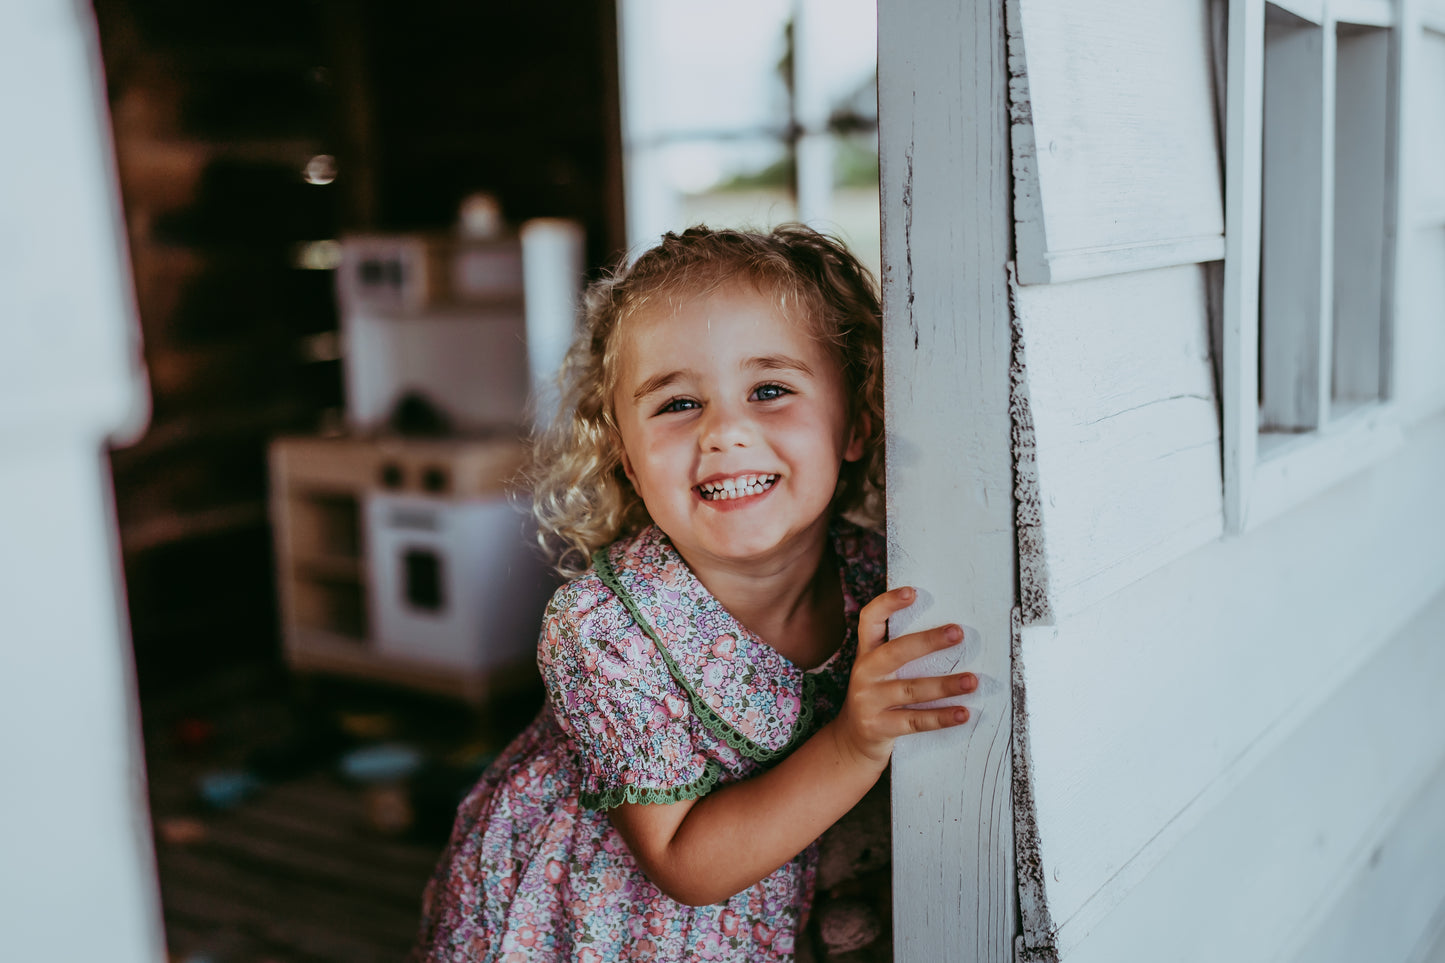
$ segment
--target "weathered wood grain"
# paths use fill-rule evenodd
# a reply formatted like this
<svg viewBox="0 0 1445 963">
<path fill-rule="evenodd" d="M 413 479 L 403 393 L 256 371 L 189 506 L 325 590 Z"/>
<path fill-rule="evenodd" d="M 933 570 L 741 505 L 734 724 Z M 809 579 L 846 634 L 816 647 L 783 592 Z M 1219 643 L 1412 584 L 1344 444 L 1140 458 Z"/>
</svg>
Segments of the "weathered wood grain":
<svg viewBox="0 0 1445 963">
<path fill-rule="evenodd" d="M 983 679 L 979 693 L 967 700 L 974 714 L 963 728 L 900 739 L 893 761 L 895 959 L 902 961 L 966 960 L 993 963 L 1011 960 L 1016 926 L 1010 803 L 1010 621 L 1015 595 L 1009 368 L 1011 343 L 1006 265 L 1010 257 L 1008 130 L 1003 3 L 885 0 L 879 6 L 879 58 L 888 455 L 889 582 L 918 586 L 925 599 L 891 625 L 893 634 L 945 621 L 960 621 L 974 630 L 975 646 L 930 663 L 968 667 Z"/>
<path fill-rule="evenodd" d="M 1183 554 L 1218 537 L 1222 530 L 1220 479 L 1220 428 L 1211 362 L 1203 267 L 1191 265 L 1061 284 L 1020 287 L 1015 298 L 1035 435 L 1038 499 L 1050 610 L 1056 618 L 1089 605 Z"/>
</svg>

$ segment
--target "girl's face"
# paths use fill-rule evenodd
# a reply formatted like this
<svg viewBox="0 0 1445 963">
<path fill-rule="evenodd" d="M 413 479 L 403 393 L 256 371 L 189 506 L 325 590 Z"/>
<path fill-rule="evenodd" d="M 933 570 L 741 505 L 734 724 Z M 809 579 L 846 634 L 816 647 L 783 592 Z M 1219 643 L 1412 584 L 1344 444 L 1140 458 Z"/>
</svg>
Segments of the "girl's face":
<svg viewBox="0 0 1445 963">
<path fill-rule="evenodd" d="M 862 457 L 864 434 L 850 424 L 844 379 L 830 352 L 809 333 L 803 320 L 784 316 L 777 304 L 748 285 L 738 283 L 686 301 L 674 310 L 660 306 L 628 319 L 620 333 L 618 382 L 613 401 L 623 446 L 623 467 L 652 517 L 692 566 L 785 561 L 822 543 L 842 462 Z"/>
</svg>

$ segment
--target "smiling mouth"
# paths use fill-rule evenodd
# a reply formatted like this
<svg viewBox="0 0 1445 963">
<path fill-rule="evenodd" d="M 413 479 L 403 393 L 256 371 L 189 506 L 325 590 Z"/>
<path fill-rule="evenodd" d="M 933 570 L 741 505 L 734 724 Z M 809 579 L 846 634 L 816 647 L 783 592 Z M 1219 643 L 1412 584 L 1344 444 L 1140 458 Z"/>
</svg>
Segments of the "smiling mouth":
<svg viewBox="0 0 1445 963">
<path fill-rule="evenodd" d="M 709 501 L 729 500 L 763 493 L 771 488 L 781 477 L 777 474 L 749 474 L 713 482 L 707 482 L 697 486 L 696 489 L 704 500 Z"/>
</svg>

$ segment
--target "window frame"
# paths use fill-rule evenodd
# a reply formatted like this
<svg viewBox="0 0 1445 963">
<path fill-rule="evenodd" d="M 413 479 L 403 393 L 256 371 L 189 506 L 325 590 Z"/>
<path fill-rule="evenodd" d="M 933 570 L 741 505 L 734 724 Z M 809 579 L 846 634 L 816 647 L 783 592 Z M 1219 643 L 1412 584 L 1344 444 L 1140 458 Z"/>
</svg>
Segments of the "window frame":
<svg viewBox="0 0 1445 963">
<path fill-rule="evenodd" d="M 1284 433 L 1263 429 L 1260 399 L 1262 213 L 1274 198 L 1263 197 L 1266 0 L 1229 0 L 1225 132 L 1225 251 L 1221 377 L 1225 531 L 1234 535 L 1246 532 L 1388 456 L 1403 443 L 1402 417 L 1394 399 L 1393 312 L 1401 261 L 1396 254 L 1402 220 L 1402 105 L 1409 33 L 1422 27 L 1416 0 L 1272 0 L 1272 5 L 1320 28 L 1325 48 L 1321 61 L 1319 177 L 1307 186 L 1320 193 L 1321 252 L 1315 270 L 1321 293 L 1312 328 L 1288 327 L 1269 344 L 1279 354 L 1283 337 L 1300 338 L 1304 347 L 1293 354 L 1311 369 L 1316 406 L 1308 413 L 1306 430 Z M 1381 264 L 1380 366 L 1379 397 L 1342 413 L 1331 401 L 1334 272 L 1333 241 L 1335 70 L 1335 45 L 1339 23 L 1390 29 L 1385 81 L 1387 106 L 1382 223 L 1385 251 Z M 1265 377 L 1290 377 L 1275 367 Z"/>
</svg>

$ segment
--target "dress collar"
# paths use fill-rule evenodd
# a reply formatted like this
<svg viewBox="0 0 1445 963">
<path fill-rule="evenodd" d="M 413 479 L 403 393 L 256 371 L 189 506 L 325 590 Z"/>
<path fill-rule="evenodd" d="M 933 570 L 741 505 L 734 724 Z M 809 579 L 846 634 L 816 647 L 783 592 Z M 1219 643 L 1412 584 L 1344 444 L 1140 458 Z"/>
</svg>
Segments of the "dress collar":
<svg viewBox="0 0 1445 963">
<path fill-rule="evenodd" d="M 859 556 L 858 539 L 866 534 L 851 523 L 839 521 L 830 526 L 829 537 L 841 570 L 846 633 L 837 655 L 813 673 L 802 670 L 741 624 L 700 582 L 666 536 L 654 525 L 597 553 L 594 559 L 599 575 L 614 591 L 655 644 L 676 681 L 689 693 L 695 711 L 714 730 L 742 753 L 763 762 L 787 752 L 811 730 L 815 677 L 840 673 L 845 686 L 856 646 L 857 614 L 867 596 L 851 561 Z"/>
</svg>

